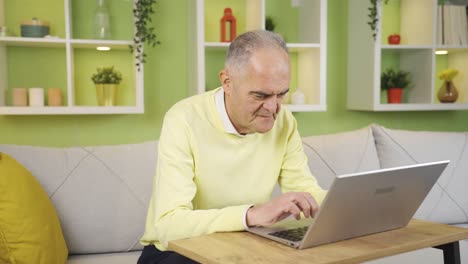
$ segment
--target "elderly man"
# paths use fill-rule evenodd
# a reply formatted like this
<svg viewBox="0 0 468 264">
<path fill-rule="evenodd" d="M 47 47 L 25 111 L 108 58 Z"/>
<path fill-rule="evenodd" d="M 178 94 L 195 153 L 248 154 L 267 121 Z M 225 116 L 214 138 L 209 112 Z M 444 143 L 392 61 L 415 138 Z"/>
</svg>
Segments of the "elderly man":
<svg viewBox="0 0 468 264">
<path fill-rule="evenodd" d="M 225 66 L 219 75 L 222 87 L 178 102 L 166 114 L 161 132 L 157 170 L 154 182 L 154 189 L 147 216 L 146 231 L 141 240 L 145 247 L 138 263 L 193 263 L 193 261 L 167 249 L 168 241 L 211 233 L 243 230 L 250 226 L 268 226 L 293 214 L 299 220 L 301 213 L 306 217 L 314 217 L 325 195 L 310 172 L 294 117 L 288 110 L 281 108 L 282 101 L 289 91 L 290 75 L 290 66 L 288 50 L 283 40 L 275 33 L 259 30 L 245 33 L 237 37 L 231 44 L 228 51 Z M 277 181 L 281 187 L 283 194 L 270 200 L 273 189 Z"/>
</svg>

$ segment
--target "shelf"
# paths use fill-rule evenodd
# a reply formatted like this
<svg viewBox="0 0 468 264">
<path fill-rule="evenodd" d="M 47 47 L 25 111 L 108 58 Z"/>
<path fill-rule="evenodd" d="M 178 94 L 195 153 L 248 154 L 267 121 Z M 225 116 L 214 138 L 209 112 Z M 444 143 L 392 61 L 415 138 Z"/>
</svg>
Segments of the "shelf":
<svg viewBox="0 0 468 264">
<path fill-rule="evenodd" d="M 320 48 L 321 44 L 311 43 L 287 43 L 287 46 L 290 51 L 299 51 L 305 49 L 316 48 Z M 210 50 L 227 50 L 230 44 L 230 42 L 206 42 L 204 47 Z"/>
<path fill-rule="evenodd" d="M 47 106 L 41 107 L 22 107 L 4 106 L 0 106 L 0 115 L 72 115 L 70 114 L 77 115 L 84 114 L 82 115 L 95 114 L 139 114 L 144 113 L 143 107 L 113 106 L 115 107 L 90 107 L 92 106 L 82 107 L 77 106 L 71 107 L 51 107 Z"/>
<path fill-rule="evenodd" d="M 468 103 L 437 103 L 435 104 L 380 104 L 375 107 L 374 111 L 424 111 L 445 110 L 461 110 L 468 109 Z"/>
<path fill-rule="evenodd" d="M 237 21 L 237 36 L 249 30 L 264 29 L 266 15 L 276 17 L 277 25 L 275 32 L 283 36 L 290 52 L 291 70 L 291 93 L 300 87 L 306 98 L 306 105 L 287 105 L 288 108 L 295 112 L 326 111 L 326 50 L 327 0 L 301 0 L 299 6 L 292 6 L 292 1 L 275 0 L 197 0 L 189 6 L 189 10 L 195 10 L 190 24 L 193 28 L 188 31 L 193 32 L 194 58 L 190 58 L 193 75 L 190 81 L 197 84 L 194 93 L 202 93 L 220 86 L 219 73 L 224 67 L 226 52 L 230 44 L 229 42 L 220 42 L 220 19 L 223 15 L 223 9 L 230 6 Z M 286 105 L 289 100 L 285 100 Z"/>
<path fill-rule="evenodd" d="M 13 46 L 34 47 L 65 47 L 66 41 L 65 39 L 49 38 L 37 38 L 15 37 L 0 37 L 0 44 L 4 43 L 8 46 Z"/>
<path fill-rule="evenodd" d="M 206 42 L 204 47 L 210 50 L 227 50 L 230 44 L 230 42 Z"/>
<path fill-rule="evenodd" d="M 9 46 L 37 47 L 65 47 L 65 45 L 68 41 L 66 39 L 48 38 L 37 38 L 15 37 L 0 37 L 0 44 L 3 43 Z M 69 41 L 74 47 L 83 48 L 94 48 L 98 46 L 108 46 L 114 49 L 128 49 L 128 46 L 133 44 L 133 41 L 117 40 L 103 40 L 81 39 L 72 39 Z"/>
<path fill-rule="evenodd" d="M 392 45 L 384 44 L 386 45 L 381 45 L 381 48 L 384 49 L 409 49 L 407 50 L 416 49 L 432 49 L 435 47 L 432 45 Z"/>
<path fill-rule="evenodd" d="M 133 45 L 133 41 L 115 40 L 98 40 L 78 39 L 72 39 L 70 42 L 74 48 L 95 48 L 99 46 L 106 46 L 111 48 L 112 49 L 129 49 L 129 45 Z"/>
<path fill-rule="evenodd" d="M 303 50 L 314 48 L 320 48 L 321 46 L 320 44 L 316 44 L 298 43 L 287 43 L 287 48 L 288 46 L 289 51 L 293 52 L 297 52 Z"/>
<path fill-rule="evenodd" d="M 367 15 L 370 2 L 361 0 L 348 0 L 348 31 L 354 33 L 348 36 L 348 76 L 347 107 L 352 110 L 371 111 L 420 111 L 443 110 L 461 110 L 468 109 L 468 49 L 468 45 L 441 45 L 436 43 L 438 30 L 437 23 L 437 0 L 428 1 L 424 0 L 417 1 L 413 0 L 390 1 L 386 4 L 378 1 L 377 7 L 378 13 L 381 17 L 377 26 L 376 42 L 372 37 Z M 410 72 L 411 78 L 410 87 L 403 89 L 403 99 L 401 104 L 387 104 L 385 91 L 381 90 L 380 80 L 381 73 L 389 68 Z M 443 82 L 438 79 L 438 75 L 443 69 L 454 68 L 460 72 L 453 81 L 459 92 L 459 96 L 456 103 L 450 104 L 439 103 L 437 93 Z M 401 45 L 387 45 L 387 36 L 396 33 L 401 35 Z M 436 50 L 448 50 L 448 55 L 435 55 Z"/>
<path fill-rule="evenodd" d="M 57 35 L 61 38 L 46 38 L 0 37 L 0 75 L 5 78 L 0 78 L 0 115 L 36 115 L 97 114 L 135 114 L 144 113 L 143 66 L 139 72 L 135 66 L 135 57 L 129 50 L 129 45 L 133 44 L 134 27 L 132 10 L 136 0 L 122 1 L 106 0 L 111 20 L 112 38 L 103 40 L 99 39 L 93 39 L 93 24 L 96 5 L 96 0 L 43 0 L 39 1 L 19 0 L 0 0 L 0 25 L 6 25 L 9 30 L 9 34 L 18 35 L 19 32 L 12 32 L 12 29 L 19 29 L 21 21 L 35 17 L 50 22 L 50 35 Z M 91 81 L 91 77 L 98 67 L 113 66 L 122 73 L 123 79 L 118 88 L 116 107 L 103 107 L 97 106 L 95 86 Z M 12 106 L 12 90 L 17 87 L 22 88 L 40 87 L 44 89 L 45 105 L 47 105 L 47 88 L 61 88 L 63 106 L 57 107 L 18 107 Z M 111 47 L 111 51 L 96 51 L 97 46 L 104 46 Z M 24 78 L 24 72 L 28 73 L 28 78 Z"/>
<path fill-rule="evenodd" d="M 325 105 L 308 105 L 310 104 L 304 105 L 299 105 L 287 104 L 282 105 L 286 107 L 292 112 L 324 112 L 327 110 Z"/>
<path fill-rule="evenodd" d="M 434 48 L 439 49 L 451 49 L 455 50 L 460 49 L 468 49 L 468 45 L 435 45 Z"/>
</svg>

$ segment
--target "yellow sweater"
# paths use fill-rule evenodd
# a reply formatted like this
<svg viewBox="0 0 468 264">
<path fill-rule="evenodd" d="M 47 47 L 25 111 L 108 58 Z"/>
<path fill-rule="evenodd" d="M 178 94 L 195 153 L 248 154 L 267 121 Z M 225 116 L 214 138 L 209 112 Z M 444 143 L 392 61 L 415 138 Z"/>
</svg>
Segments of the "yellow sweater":
<svg viewBox="0 0 468 264">
<path fill-rule="evenodd" d="M 215 103 L 215 94 L 219 89 L 188 98 L 174 105 L 167 113 L 164 119 L 159 145 L 157 166 L 153 189 L 146 222 L 146 230 L 141 240 L 142 245 L 153 244 L 162 251 L 167 249 L 168 241 L 216 232 L 244 230 L 243 221 L 244 212 L 249 206 L 266 202 L 270 199 L 275 183 L 279 182 L 282 192 L 299 191 L 309 191 L 320 204 L 327 193 L 319 187 L 309 170 L 295 119 L 289 111 L 282 108 L 272 129 L 266 133 L 249 134 L 243 137 L 225 132 L 222 122 Z"/>
</svg>

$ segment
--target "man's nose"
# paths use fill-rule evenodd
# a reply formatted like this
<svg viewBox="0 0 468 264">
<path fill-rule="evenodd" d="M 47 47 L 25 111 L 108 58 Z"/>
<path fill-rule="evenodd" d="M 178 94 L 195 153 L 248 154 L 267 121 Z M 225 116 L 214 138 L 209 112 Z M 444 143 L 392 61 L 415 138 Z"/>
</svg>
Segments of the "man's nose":
<svg viewBox="0 0 468 264">
<path fill-rule="evenodd" d="M 273 96 L 269 98 L 264 102 L 263 107 L 271 113 L 276 113 L 276 111 L 278 107 L 279 102 L 277 97 L 275 96 Z"/>
</svg>

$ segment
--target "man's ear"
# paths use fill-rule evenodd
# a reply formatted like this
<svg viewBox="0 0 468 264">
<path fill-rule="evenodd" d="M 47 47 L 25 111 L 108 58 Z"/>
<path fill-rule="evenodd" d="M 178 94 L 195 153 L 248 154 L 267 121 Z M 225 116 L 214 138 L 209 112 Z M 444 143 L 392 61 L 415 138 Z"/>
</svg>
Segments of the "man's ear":
<svg viewBox="0 0 468 264">
<path fill-rule="evenodd" d="M 222 85 L 223 89 L 225 93 L 225 94 L 230 95 L 232 88 L 232 84 L 228 71 L 225 69 L 223 69 L 219 74 L 220 81 Z"/>
</svg>

